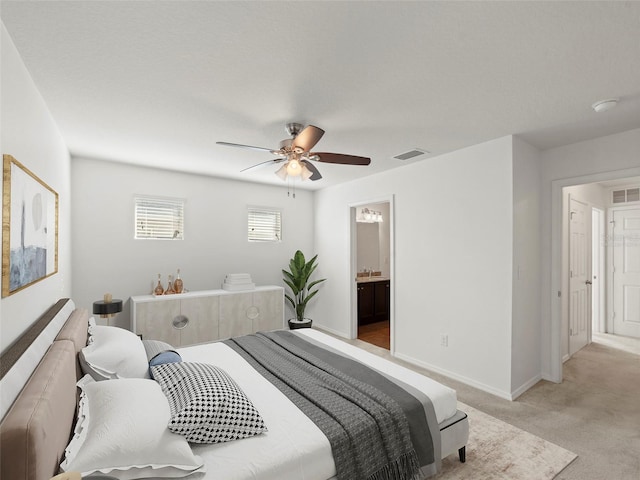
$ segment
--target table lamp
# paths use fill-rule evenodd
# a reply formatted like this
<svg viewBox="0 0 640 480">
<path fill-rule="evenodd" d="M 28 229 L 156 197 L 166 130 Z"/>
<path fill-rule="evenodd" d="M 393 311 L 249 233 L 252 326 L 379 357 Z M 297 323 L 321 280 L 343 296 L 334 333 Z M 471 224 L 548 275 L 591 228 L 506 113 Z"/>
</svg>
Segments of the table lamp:
<svg viewBox="0 0 640 480">
<path fill-rule="evenodd" d="M 108 319 L 116 315 L 117 313 L 122 312 L 122 300 L 118 299 L 113 299 L 111 293 L 105 293 L 103 299 L 103 300 L 93 302 L 93 314 L 99 314 L 101 318 L 107 318 L 107 325 L 109 325 L 109 321 Z"/>
</svg>

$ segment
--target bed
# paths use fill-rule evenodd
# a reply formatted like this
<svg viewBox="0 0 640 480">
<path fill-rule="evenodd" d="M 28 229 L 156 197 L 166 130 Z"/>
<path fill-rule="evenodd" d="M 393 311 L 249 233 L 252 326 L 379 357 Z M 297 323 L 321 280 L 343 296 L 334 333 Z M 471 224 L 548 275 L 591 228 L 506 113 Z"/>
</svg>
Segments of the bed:
<svg viewBox="0 0 640 480">
<path fill-rule="evenodd" d="M 3 354 L 1 364 L 2 420 L 0 431 L 1 477 L 9 479 L 47 480 L 60 472 L 60 465 L 66 463 L 65 454 L 72 456 L 73 444 L 79 436 L 100 437 L 77 418 L 89 389 L 133 385 L 135 378 L 98 383 L 89 378 L 80 398 L 75 383 L 84 378 L 79 355 L 87 345 L 88 311 L 75 308 L 72 300 L 63 299 L 53 307 L 17 342 Z M 243 480 L 308 479 L 326 480 L 336 478 L 338 471 L 345 471 L 333 457 L 336 446 L 325 431 L 321 430 L 295 396 L 289 397 L 268 380 L 269 376 L 240 351 L 255 339 L 241 337 L 235 340 L 185 347 L 176 350 L 184 365 L 215 365 L 228 375 L 259 413 L 267 431 L 238 440 L 212 444 L 190 443 L 187 455 L 193 455 L 202 465 L 186 469 L 177 459 L 178 469 L 164 470 L 149 461 L 146 470 L 90 470 L 97 474 L 118 474 L 119 478 L 136 478 L 142 474 L 150 478 L 171 478 Z M 463 463 L 469 427 L 466 415 L 457 409 L 455 391 L 412 371 L 316 330 L 274 332 L 274 340 L 298 348 L 309 346 L 311 352 L 331 352 L 326 361 L 370 366 L 376 377 L 385 377 L 394 391 L 408 389 L 412 396 L 421 400 L 426 393 L 432 402 L 430 430 L 435 458 L 429 466 L 421 465 L 420 475 L 425 477 L 437 472 L 441 458 L 457 453 Z M 141 413 L 131 415 L 138 421 L 147 414 L 148 403 L 142 402 Z M 174 366 L 168 364 L 154 367 L 157 377 Z M 157 383 L 141 380 L 136 383 L 146 387 Z M 145 396 L 131 393 L 130 403 Z"/>
</svg>

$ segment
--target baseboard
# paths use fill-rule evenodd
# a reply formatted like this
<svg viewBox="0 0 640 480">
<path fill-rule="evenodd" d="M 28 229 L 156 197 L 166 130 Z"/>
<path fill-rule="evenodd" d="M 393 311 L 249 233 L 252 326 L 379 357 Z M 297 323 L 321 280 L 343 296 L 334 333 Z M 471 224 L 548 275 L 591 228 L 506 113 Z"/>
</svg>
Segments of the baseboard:
<svg viewBox="0 0 640 480">
<path fill-rule="evenodd" d="M 511 400 L 515 400 L 526 391 L 537 383 L 542 379 L 542 375 L 538 374 L 533 377 L 511 393 Z"/>
<path fill-rule="evenodd" d="M 336 336 L 347 339 L 350 339 L 349 335 L 344 333 L 344 332 L 336 330 L 326 327 L 327 326 L 316 324 L 314 321 L 313 326 L 313 327 L 325 332 L 330 333 Z"/>
<path fill-rule="evenodd" d="M 500 390 L 472 379 L 441 368 L 428 363 L 400 353 L 396 352 L 393 356 L 399 359 L 434 372 L 448 377 L 461 382 L 478 389 L 510 401 L 513 401 L 543 378 L 540 374 L 533 377 L 514 391 L 510 393 L 505 391 Z M 349 336 L 343 332 L 321 325 L 314 323 L 314 328 L 334 335 L 342 338 L 349 339 Z"/>
<path fill-rule="evenodd" d="M 430 364 L 403 354 L 396 352 L 394 356 L 399 359 L 434 372 L 448 377 L 501 398 L 511 401 L 513 398 L 510 392 L 503 391 L 477 381 L 472 379 Z"/>
<path fill-rule="evenodd" d="M 564 363 L 570 359 L 572 357 L 568 354 L 567 354 L 562 357 L 562 363 Z"/>
</svg>

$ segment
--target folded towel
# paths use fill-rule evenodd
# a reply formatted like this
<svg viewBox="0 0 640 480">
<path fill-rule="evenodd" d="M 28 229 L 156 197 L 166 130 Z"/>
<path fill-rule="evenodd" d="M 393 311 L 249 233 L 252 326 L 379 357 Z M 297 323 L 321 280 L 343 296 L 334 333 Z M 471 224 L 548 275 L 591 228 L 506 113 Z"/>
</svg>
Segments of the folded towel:
<svg viewBox="0 0 640 480">
<path fill-rule="evenodd" d="M 222 286 L 223 289 L 229 291 L 237 291 L 254 290 L 255 288 L 255 283 L 232 284 L 230 284 L 225 282 Z"/>
</svg>

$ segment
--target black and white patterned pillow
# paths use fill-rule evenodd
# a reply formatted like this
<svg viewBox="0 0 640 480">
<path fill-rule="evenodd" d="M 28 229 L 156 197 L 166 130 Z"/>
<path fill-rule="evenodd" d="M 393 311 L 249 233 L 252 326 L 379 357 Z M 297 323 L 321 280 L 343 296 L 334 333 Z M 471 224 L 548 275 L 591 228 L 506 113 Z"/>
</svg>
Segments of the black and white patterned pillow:
<svg viewBox="0 0 640 480">
<path fill-rule="evenodd" d="M 160 385 L 169 402 L 171 415 L 168 427 L 170 431 L 184 436 L 190 443 L 220 443 L 253 436 L 267 431 L 263 419 L 242 390 L 224 370 L 209 364 L 183 362 L 152 366 L 153 377 Z"/>
</svg>

